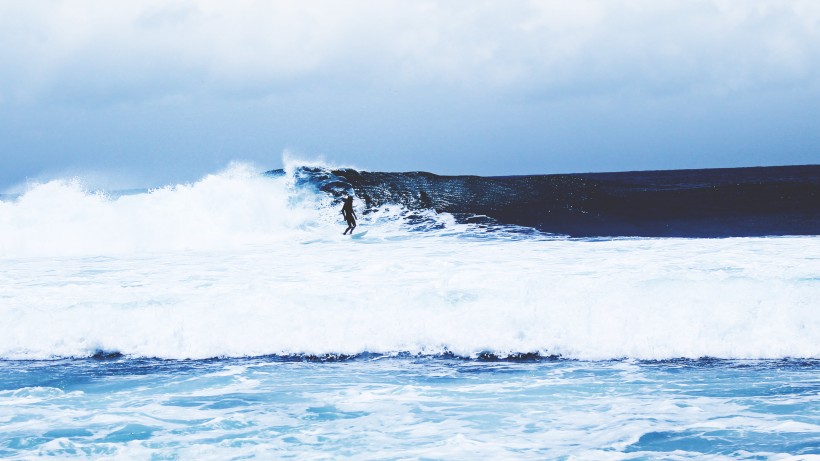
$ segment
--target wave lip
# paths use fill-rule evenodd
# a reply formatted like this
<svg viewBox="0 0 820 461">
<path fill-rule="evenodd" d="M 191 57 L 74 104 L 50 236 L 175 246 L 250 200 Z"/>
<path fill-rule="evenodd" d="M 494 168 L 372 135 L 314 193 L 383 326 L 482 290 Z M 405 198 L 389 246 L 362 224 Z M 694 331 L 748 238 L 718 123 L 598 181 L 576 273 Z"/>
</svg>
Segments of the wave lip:
<svg viewBox="0 0 820 461">
<path fill-rule="evenodd" d="M 298 180 L 336 197 L 352 192 L 364 201 L 367 208 L 376 209 L 389 204 L 399 204 L 410 209 L 432 209 L 440 213 L 450 213 L 465 222 L 472 216 L 485 215 L 500 223 L 530 227 L 543 232 L 580 237 L 730 237 L 784 235 L 820 235 L 820 165 L 797 166 L 575 174 L 492 177 L 466 176 L 442 176 L 425 172 L 392 173 L 359 171 L 352 169 L 334 169 L 318 166 L 298 168 Z"/>
</svg>

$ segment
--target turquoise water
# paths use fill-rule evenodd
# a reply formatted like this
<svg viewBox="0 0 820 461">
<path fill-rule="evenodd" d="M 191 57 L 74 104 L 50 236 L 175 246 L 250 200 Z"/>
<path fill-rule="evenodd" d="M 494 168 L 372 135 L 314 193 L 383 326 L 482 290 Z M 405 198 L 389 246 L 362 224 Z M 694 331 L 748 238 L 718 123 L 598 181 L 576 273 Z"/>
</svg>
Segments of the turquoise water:
<svg viewBox="0 0 820 461">
<path fill-rule="evenodd" d="M 433 358 L 361 356 L 342 360 L 263 358 L 190 361 L 114 358 L 47 361 L 5 361 L 0 363 L 0 456 L 10 459 L 57 458 L 211 459 L 280 458 L 317 459 L 681 459 L 779 459 L 820 454 L 820 362 L 789 360 L 758 361 L 688 360 L 655 362 L 550 360 L 488 361 L 438 357 Z"/>
</svg>

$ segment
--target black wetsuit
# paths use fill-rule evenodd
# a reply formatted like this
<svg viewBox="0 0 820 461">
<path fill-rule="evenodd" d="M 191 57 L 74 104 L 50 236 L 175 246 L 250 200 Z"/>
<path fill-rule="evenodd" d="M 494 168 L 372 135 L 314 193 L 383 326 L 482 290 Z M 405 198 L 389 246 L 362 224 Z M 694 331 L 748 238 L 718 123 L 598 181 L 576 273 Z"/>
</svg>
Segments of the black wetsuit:
<svg viewBox="0 0 820 461">
<path fill-rule="evenodd" d="M 344 234 L 351 233 L 356 226 L 356 216 L 353 210 L 353 202 L 351 197 L 345 200 L 342 210 L 342 213 L 349 227 L 345 230 Z"/>
</svg>

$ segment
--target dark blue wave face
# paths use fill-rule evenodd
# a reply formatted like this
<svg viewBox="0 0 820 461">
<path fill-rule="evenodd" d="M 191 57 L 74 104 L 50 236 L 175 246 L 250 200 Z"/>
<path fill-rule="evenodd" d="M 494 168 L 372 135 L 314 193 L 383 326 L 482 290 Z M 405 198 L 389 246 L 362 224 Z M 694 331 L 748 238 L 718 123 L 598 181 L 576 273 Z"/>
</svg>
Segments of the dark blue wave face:
<svg viewBox="0 0 820 461">
<path fill-rule="evenodd" d="M 773 167 L 517 176 L 504 177 L 442 176 L 424 172 L 392 173 L 366 172 L 349 169 L 332 170 L 304 166 L 296 172 L 297 183 L 310 185 L 335 197 L 351 193 L 363 201 L 366 209 L 375 209 L 384 205 L 400 204 L 410 209 L 431 209 L 452 214 L 463 223 L 483 220 L 493 223 L 531 227 L 542 232 L 579 237 L 725 237 L 791 235 L 820 235 L 820 165 Z M 269 174 L 282 174 L 277 169 Z"/>
</svg>

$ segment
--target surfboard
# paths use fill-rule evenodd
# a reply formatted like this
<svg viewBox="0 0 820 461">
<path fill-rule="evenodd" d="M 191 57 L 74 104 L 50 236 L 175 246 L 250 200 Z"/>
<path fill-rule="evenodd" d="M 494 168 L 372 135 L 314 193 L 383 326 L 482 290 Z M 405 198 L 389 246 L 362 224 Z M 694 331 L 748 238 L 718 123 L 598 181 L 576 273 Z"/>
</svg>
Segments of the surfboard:
<svg viewBox="0 0 820 461">
<path fill-rule="evenodd" d="M 351 237 L 351 238 L 356 239 L 360 239 L 366 235 L 368 231 L 366 230 L 361 232 L 352 234 Z"/>
</svg>

